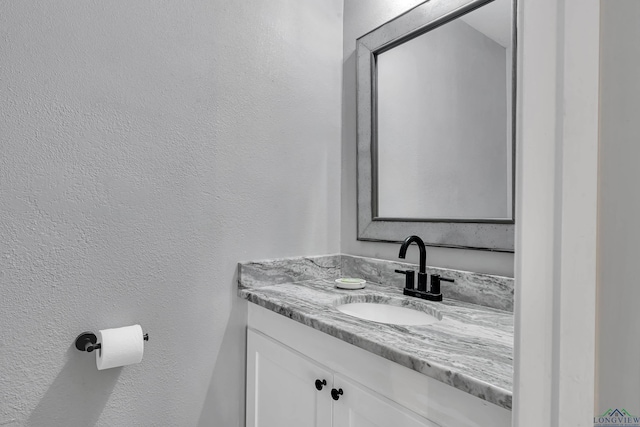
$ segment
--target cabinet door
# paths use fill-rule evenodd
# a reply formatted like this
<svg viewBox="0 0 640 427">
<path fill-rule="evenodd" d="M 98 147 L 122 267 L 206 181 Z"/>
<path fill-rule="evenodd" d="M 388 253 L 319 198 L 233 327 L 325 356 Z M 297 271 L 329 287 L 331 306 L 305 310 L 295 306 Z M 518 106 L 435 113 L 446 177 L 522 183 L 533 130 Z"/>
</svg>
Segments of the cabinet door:
<svg viewBox="0 0 640 427">
<path fill-rule="evenodd" d="M 337 373 L 334 377 L 334 386 L 337 390 L 342 389 L 344 393 L 334 402 L 333 413 L 333 427 L 439 427 L 439 425 L 432 422 L 372 391 L 359 386 Z"/>
<path fill-rule="evenodd" d="M 331 399 L 332 373 L 288 348 L 252 330 L 248 330 L 247 347 L 247 381 L 246 426 L 255 427 L 331 427 Z M 327 381 L 320 391 L 316 389 L 315 380 Z"/>
</svg>

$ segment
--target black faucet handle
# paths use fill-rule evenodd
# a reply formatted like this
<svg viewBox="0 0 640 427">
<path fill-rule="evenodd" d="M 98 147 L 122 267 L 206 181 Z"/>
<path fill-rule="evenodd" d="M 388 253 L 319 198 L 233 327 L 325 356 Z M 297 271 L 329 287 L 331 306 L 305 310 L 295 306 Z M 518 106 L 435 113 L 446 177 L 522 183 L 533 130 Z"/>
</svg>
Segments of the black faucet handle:
<svg viewBox="0 0 640 427">
<path fill-rule="evenodd" d="M 450 282 L 454 282 L 454 279 L 444 278 L 437 274 L 432 274 L 431 277 L 431 281 L 430 292 L 433 294 L 441 294 L 440 285 L 442 281 Z"/>
<path fill-rule="evenodd" d="M 411 270 L 402 270 L 396 269 L 395 272 L 397 273 L 404 274 L 406 275 L 405 282 L 405 288 L 408 289 L 412 289 L 414 288 L 415 276 L 415 271 Z"/>
</svg>

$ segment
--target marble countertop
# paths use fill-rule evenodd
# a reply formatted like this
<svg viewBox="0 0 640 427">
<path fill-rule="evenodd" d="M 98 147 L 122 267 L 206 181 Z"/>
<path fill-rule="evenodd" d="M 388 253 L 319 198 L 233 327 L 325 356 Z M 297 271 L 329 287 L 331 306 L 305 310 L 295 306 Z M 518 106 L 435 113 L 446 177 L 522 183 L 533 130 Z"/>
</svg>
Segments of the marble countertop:
<svg viewBox="0 0 640 427">
<path fill-rule="evenodd" d="M 504 408 L 511 409 L 512 403 L 513 351 L 513 316 L 510 312 L 446 298 L 443 302 L 431 302 L 404 296 L 401 289 L 395 286 L 386 286 L 368 282 L 365 288 L 360 290 L 343 290 L 335 288 L 334 278 L 321 278 L 288 283 L 255 286 L 240 282 L 238 295 L 251 302 L 428 376 Z M 381 302 L 418 309 L 442 318 L 438 323 L 424 326 L 405 326 L 385 324 L 359 319 L 339 312 L 335 306 L 351 302 Z"/>
</svg>

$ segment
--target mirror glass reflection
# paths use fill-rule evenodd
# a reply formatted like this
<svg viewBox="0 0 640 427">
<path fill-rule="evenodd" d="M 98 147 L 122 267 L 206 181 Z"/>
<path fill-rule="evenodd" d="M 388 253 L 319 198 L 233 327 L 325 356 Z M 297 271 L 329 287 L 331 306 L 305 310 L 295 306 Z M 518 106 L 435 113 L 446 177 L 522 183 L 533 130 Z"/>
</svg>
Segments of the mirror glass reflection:
<svg viewBox="0 0 640 427">
<path fill-rule="evenodd" d="M 374 189 L 377 193 L 374 217 L 392 219 L 513 220 L 513 138 L 512 17 L 510 0 L 496 0 L 471 12 L 401 44 L 376 55 L 376 155 L 373 162 Z"/>
</svg>

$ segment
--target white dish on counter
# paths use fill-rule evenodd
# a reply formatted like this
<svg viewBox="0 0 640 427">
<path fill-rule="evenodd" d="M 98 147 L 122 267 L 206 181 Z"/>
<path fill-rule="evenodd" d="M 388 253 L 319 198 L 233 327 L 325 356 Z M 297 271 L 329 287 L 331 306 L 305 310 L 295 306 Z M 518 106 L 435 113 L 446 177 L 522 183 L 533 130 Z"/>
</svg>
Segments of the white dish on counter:
<svg viewBox="0 0 640 427">
<path fill-rule="evenodd" d="M 355 289 L 364 289 L 366 282 L 366 280 L 358 278 L 340 278 L 335 280 L 337 288 L 344 289 L 354 290 Z"/>
</svg>

